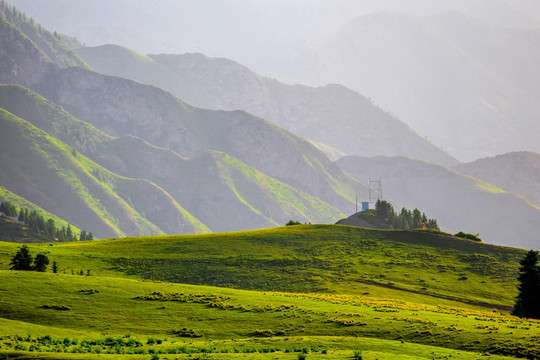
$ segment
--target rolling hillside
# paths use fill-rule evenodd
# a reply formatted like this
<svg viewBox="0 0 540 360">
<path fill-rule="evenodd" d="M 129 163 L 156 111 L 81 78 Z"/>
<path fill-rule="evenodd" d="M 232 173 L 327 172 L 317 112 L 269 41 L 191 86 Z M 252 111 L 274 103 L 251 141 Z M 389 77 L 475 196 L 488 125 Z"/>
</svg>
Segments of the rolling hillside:
<svg viewBox="0 0 540 360">
<path fill-rule="evenodd" d="M 207 57 L 201 54 L 165 55 L 143 55 L 118 45 L 105 45 L 92 48 L 84 47 L 74 50 L 99 73 L 127 78 L 158 86 L 195 105 L 211 109 L 233 110 L 241 109 L 269 120 L 304 138 L 328 145 L 350 155 L 372 156 L 379 155 L 400 155 L 423 159 L 446 165 L 454 165 L 457 161 L 423 138 L 398 119 L 381 110 L 368 99 L 353 91 L 337 84 L 318 88 L 298 85 L 291 86 L 256 74 L 245 67 L 228 59 Z"/>
<path fill-rule="evenodd" d="M 90 229 L 98 237 L 112 237 L 125 235 L 160 234 L 164 231 L 174 232 L 195 231 L 182 228 L 186 226 L 193 226 L 186 221 L 185 212 L 168 194 L 154 184 L 146 180 L 124 178 L 110 172 L 89 160 L 71 148 L 25 121 L 0 108 L 2 127 L 1 158 L 2 170 L 0 181 L 3 187 L 52 213 L 81 228 Z M 148 220 L 140 215 L 144 213 L 148 214 Z"/>
<path fill-rule="evenodd" d="M 525 251 L 472 242 L 441 233 L 422 231 L 382 231 L 335 225 L 298 226 L 232 233 L 132 238 L 86 242 L 30 245 L 31 254 L 43 252 L 60 264 L 59 274 L 7 271 L 7 261 L 17 249 L 17 244 L 0 243 L 0 273 L 3 295 L 0 299 L 0 317 L 5 325 L 0 330 L 0 353 L 56 358 L 51 352 L 59 352 L 72 359 L 95 358 L 91 353 L 108 353 L 115 358 L 146 358 L 153 353 L 165 359 L 197 357 L 203 355 L 218 359 L 243 359 L 247 354 L 254 359 L 293 359 L 303 351 L 310 358 L 342 359 L 358 352 L 368 359 L 451 357 L 464 360 L 485 353 L 493 359 L 534 356 L 540 351 L 536 340 L 540 322 L 509 316 L 507 311 L 514 301 L 516 264 Z M 203 285 L 174 284 L 163 280 Z M 74 275 L 81 269 L 90 276 Z M 140 281 L 136 279 L 153 279 L 161 282 Z M 16 286 L 22 280 L 26 287 Z"/>
<path fill-rule="evenodd" d="M 538 241 L 538 223 L 540 219 L 540 209 L 524 199 L 501 189 L 485 181 L 467 176 L 456 171 L 433 164 L 417 160 L 399 157 L 378 157 L 372 158 L 346 157 L 337 161 L 340 167 L 358 179 L 383 178 L 383 196 L 408 209 L 419 208 L 437 220 L 442 229 L 455 233 L 462 231 L 473 234 L 480 233 L 480 238 L 489 243 L 538 249 L 540 245 Z"/>
</svg>

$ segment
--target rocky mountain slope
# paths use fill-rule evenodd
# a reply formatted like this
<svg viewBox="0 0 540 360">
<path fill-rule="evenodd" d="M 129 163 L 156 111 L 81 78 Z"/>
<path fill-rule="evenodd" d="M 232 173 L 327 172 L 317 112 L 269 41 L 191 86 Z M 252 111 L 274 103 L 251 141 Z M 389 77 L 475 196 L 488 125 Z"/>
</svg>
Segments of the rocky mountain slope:
<svg viewBox="0 0 540 360">
<path fill-rule="evenodd" d="M 398 119 L 383 111 L 362 95 L 339 85 L 329 85 L 317 88 L 299 85 L 287 85 L 276 80 L 258 75 L 247 68 L 231 60 L 220 58 L 210 58 L 201 54 L 165 55 L 144 55 L 117 45 L 105 45 L 97 47 L 84 47 L 76 49 L 77 53 L 96 70 L 104 74 L 119 76 L 158 86 L 195 105 L 211 109 L 242 109 L 271 121 L 305 138 L 328 145 L 347 154 L 367 156 L 384 155 L 404 155 L 446 165 L 453 165 L 457 161 L 425 139 Z"/>
<path fill-rule="evenodd" d="M 454 233 L 461 231 L 474 234 L 478 233 L 485 242 L 525 248 L 540 248 L 538 240 L 538 224 L 540 220 L 540 209 L 524 199 L 494 186 L 486 182 L 444 167 L 422 161 L 400 157 L 376 157 L 372 158 L 344 157 L 336 162 L 344 169 L 358 179 L 382 178 L 383 196 L 409 209 L 418 207 L 437 220 L 442 229 Z"/>
<path fill-rule="evenodd" d="M 459 165 L 453 168 L 462 173 L 484 180 L 497 186 L 505 190 L 522 196 L 540 208 L 540 155 L 532 152 L 515 152 L 488 158 L 480 159 L 470 163 Z"/>
</svg>

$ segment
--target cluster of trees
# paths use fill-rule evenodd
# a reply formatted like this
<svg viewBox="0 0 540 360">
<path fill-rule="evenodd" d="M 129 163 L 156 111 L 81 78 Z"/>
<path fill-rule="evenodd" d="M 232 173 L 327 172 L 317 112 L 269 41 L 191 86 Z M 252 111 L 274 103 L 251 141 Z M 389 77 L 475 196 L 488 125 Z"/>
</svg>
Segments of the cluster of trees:
<svg viewBox="0 0 540 360">
<path fill-rule="evenodd" d="M 49 219 L 45 220 L 45 218 L 34 210 L 29 210 L 25 208 L 21 208 L 18 212 L 15 206 L 8 201 L 3 201 L 0 205 L 0 213 L 2 213 L 8 217 L 17 217 L 18 222 L 21 222 L 40 235 L 46 236 L 59 241 L 76 241 L 93 240 L 93 233 L 83 230 L 81 232 L 78 238 L 69 224 L 60 228 L 57 227 L 53 219 Z"/>
<path fill-rule="evenodd" d="M 385 223 L 391 228 L 396 229 L 412 229 L 426 227 L 426 228 L 440 230 L 438 225 L 436 219 L 428 219 L 425 213 L 422 213 L 416 208 L 412 211 L 405 208 L 401 209 L 400 213 L 396 213 L 393 207 L 389 202 L 378 199 L 375 205 L 375 216 Z"/>
<path fill-rule="evenodd" d="M 540 256 L 538 251 L 530 250 L 520 262 L 520 266 L 518 278 L 518 293 L 512 314 L 521 317 L 527 318 L 540 319 Z"/>
<path fill-rule="evenodd" d="M 50 263 L 48 257 L 44 254 L 37 254 L 34 259 L 31 254 L 27 245 L 23 245 L 17 252 L 10 262 L 11 270 L 17 270 L 34 271 L 45 272 L 47 267 Z M 56 261 L 53 261 L 53 272 L 57 273 L 58 267 Z"/>
<path fill-rule="evenodd" d="M 7 201 L 2 201 L 0 204 L 0 212 L 9 217 L 16 217 L 18 214 L 16 207 L 14 205 Z"/>
</svg>

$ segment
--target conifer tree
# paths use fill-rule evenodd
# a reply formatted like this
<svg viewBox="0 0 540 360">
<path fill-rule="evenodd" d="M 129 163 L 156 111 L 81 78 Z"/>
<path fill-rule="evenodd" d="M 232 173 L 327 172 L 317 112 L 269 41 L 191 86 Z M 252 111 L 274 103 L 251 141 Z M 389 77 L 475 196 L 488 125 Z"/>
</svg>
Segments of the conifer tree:
<svg viewBox="0 0 540 360">
<path fill-rule="evenodd" d="M 520 262 L 520 266 L 518 278 L 518 291 L 519 291 L 512 314 L 521 317 L 540 319 L 540 274 L 539 253 L 538 251 L 530 250 Z"/>
<path fill-rule="evenodd" d="M 412 228 L 416 229 L 417 228 L 421 228 L 422 226 L 422 215 L 420 211 L 416 208 L 413 210 L 412 217 Z"/>
<path fill-rule="evenodd" d="M 45 272 L 47 267 L 49 263 L 49 260 L 47 256 L 43 254 L 38 254 L 35 259 L 33 269 L 34 271 Z"/>
<path fill-rule="evenodd" d="M 10 263 L 11 267 L 10 270 L 32 270 L 32 265 L 33 259 L 30 254 L 29 249 L 27 245 L 23 245 L 18 251 L 12 259 Z"/>
</svg>

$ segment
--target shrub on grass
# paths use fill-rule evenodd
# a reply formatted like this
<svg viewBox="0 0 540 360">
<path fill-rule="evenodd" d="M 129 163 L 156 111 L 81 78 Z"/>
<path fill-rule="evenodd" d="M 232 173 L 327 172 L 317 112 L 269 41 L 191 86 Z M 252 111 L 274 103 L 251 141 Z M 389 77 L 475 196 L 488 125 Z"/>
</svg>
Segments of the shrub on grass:
<svg viewBox="0 0 540 360">
<path fill-rule="evenodd" d="M 353 355 L 353 359 L 356 360 L 361 360 L 363 359 L 361 351 L 355 351 Z"/>
<path fill-rule="evenodd" d="M 297 221 L 293 220 L 291 220 L 287 222 L 286 225 L 286 226 L 301 225 L 301 223 Z"/>
<path fill-rule="evenodd" d="M 305 360 L 307 358 L 307 354 L 303 353 L 299 353 L 297 358 L 299 359 L 297 360 Z"/>
<path fill-rule="evenodd" d="M 454 235 L 454 236 L 471 240 L 481 242 L 483 241 L 478 237 L 475 235 L 467 233 L 460 231 L 460 232 Z"/>
</svg>

